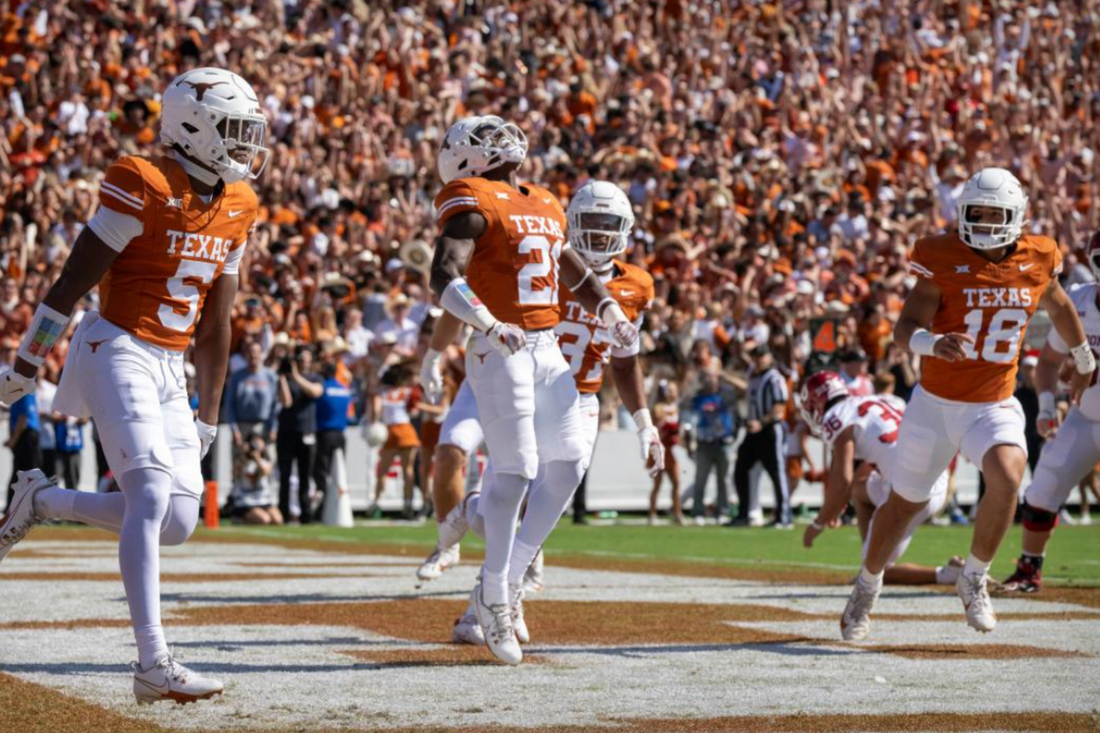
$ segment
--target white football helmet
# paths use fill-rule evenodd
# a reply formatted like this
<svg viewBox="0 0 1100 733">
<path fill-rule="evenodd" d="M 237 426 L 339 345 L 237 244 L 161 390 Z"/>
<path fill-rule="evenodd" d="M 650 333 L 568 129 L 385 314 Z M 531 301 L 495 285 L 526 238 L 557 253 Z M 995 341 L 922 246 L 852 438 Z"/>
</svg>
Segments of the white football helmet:
<svg viewBox="0 0 1100 733">
<path fill-rule="evenodd" d="M 223 181 L 231 183 L 247 178 L 254 179 L 260 175 L 270 156 L 270 151 L 264 145 L 267 122 L 253 88 L 240 76 L 227 70 L 215 68 L 198 68 L 180 75 L 170 83 L 163 96 L 161 139 L 165 144 L 178 146 L 185 153 L 216 172 Z"/>
<path fill-rule="evenodd" d="M 437 159 L 437 168 L 440 178 L 445 184 L 458 179 L 479 176 L 506 163 L 522 164 L 526 157 L 528 144 L 525 134 L 515 125 L 497 116 L 470 116 L 462 119 L 453 124 L 447 132 Z"/>
<path fill-rule="evenodd" d="M 607 181 L 591 180 L 578 189 L 571 197 L 567 211 L 568 237 L 573 249 L 596 271 L 608 269 L 613 258 L 625 252 L 635 219 L 631 203 L 619 186 Z"/>
<path fill-rule="evenodd" d="M 1018 179 L 1006 169 L 993 167 L 983 169 L 968 180 L 957 203 L 957 221 L 959 236 L 971 248 L 987 250 L 1009 246 L 1021 237 L 1028 200 Z M 991 224 L 971 221 L 970 207 L 1000 208 L 1004 214 L 1003 223 Z"/>
</svg>

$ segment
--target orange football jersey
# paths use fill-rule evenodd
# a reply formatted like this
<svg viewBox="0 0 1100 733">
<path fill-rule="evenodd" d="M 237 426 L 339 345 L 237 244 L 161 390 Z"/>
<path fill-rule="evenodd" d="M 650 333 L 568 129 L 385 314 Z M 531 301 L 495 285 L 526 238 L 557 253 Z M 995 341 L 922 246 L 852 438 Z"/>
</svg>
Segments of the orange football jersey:
<svg viewBox="0 0 1100 733">
<path fill-rule="evenodd" d="M 106 319 L 144 341 L 170 350 L 186 350 L 209 288 L 223 272 L 227 257 L 238 261 L 259 208 L 256 194 L 245 181 L 226 185 L 224 192 L 208 205 L 192 191 L 189 178 L 180 164 L 170 157 L 148 157 L 126 156 L 109 167 L 99 193 L 100 204 L 114 211 L 137 218 L 143 223 L 143 232 L 128 243 L 100 283 L 101 313 Z"/>
<path fill-rule="evenodd" d="M 910 268 L 914 275 L 928 279 L 941 289 L 942 301 L 932 323 L 933 333 L 968 333 L 976 343 L 967 346 L 968 359 L 951 363 L 934 357 L 923 357 L 921 383 L 925 390 L 944 399 L 974 403 L 996 402 L 1011 397 L 1015 390 L 1018 357 L 1027 325 L 1046 289 L 1062 268 L 1062 258 L 1056 243 L 1050 238 L 1025 234 L 1017 242 L 1015 251 L 999 264 L 986 260 L 960 240 L 956 233 L 919 239 L 911 256 Z"/>
<path fill-rule="evenodd" d="M 440 228 L 452 217 L 461 213 L 476 211 L 486 218 L 488 228 L 477 240 L 466 271 L 466 278 L 472 290 L 498 321 L 516 324 L 526 331 L 553 328 L 559 321 L 558 292 L 559 259 L 565 240 L 566 216 L 557 198 L 541 187 L 525 184 L 518 190 L 507 183 L 480 178 L 454 180 L 445 186 L 434 201 Z"/>
<path fill-rule="evenodd" d="M 612 355 L 612 342 L 609 332 L 596 317 L 588 313 L 568 288 L 561 287 L 561 321 L 556 328 L 560 348 L 574 375 L 579 393 L 597 393 L 604 378 L 604 366 L 609 362 Z M 621 306 L 628 319 L 636 323 L 640 316 L 654 298 L 654 283 L 652 277 L 644 270 L 634 265 L 615 261 L 616 275 L 604 285 Z"/>
</svg>

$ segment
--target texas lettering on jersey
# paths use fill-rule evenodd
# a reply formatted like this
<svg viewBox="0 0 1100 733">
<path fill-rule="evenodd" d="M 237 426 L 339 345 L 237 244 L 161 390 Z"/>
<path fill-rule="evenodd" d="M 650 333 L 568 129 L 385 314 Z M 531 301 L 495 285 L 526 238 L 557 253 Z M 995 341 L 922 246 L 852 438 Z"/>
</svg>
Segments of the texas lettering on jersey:
<svg viewBox="0 0 1100 733">
<path fill-rule="evenodd" d="M 992 403 L 1011 397 L 1014 391 L 1019 352 L 1023 344 L 1025 330 L 1047 288 L 1061 270 L 1061 255 L 1055 242 L 1047 237 L 1026 234 L 1016 241 L 1014 250 L 1003 261 L 996 263 L 986 260 L 960 240 L 956 232 L 920 239 L 911 254 L 911 273 L 934 283 L 942 292 L 941 303 L 932 323 L 934 333 L 967 333 L 975 343 L 966 345 L 967 359 L 950 363 L 934 357 L 923 357 L 921 384 L 926 391 L 944 399 L 973 403 Z"/>
<path fill-rule="evenodd" d="M 586 311 L 568 288 L 562 287 L 561 292 L 561 321 L 555 329 L 558 336 L 559 346 L 568 363 L 575 378 L 579 393 L 595 393 L 599 391 L 604 375 L 604 367 L 611 360 L 613 343 L 609 333 L 600 320 Z M 654 297 L 654 287 L 652 277 L 639 267 L 616 261 L 614 266 L 616 270 L 615 276 L 605 283 L 610 293 L 620 305 L 628 319 L 636 323 Z"/>
<path fill-rule="evenodd" d="M 148 343 L 172 350 L 186 350 L 210 286 L 225 271 L 228 260 L 235 271 L 258 209 L 257 196 L 246 182 L 228 184 L 221 195 L 207 204 L 191 190 L 190 181 L 182 167 L 172 158 L 131 156 L 120 159 L 109 168 L 100 189 L 100 205 L 140 220 L 143 232 L 129 242 L 113 262 L 100 284 L 101 312 L 104 318 Z"/>
<path fill-rule="evenodd" d="M 461 213 L 478 212 L 486 219 L 486 231 L 477 240 L 466 271 L 466 278 L 472 290 L 498 320 L 516 324 L 526 330 L 553 328 L 559 322 L 558 275 L 560 255 L 565 242 L 565 214 L 558 200 L 544 189 L 528 184 L 516 189 L 506 183 L 482 178 L 469 178 L 453 181 L 445 186 L 435 199 L 438 225 L 442 228 L 450 218 Z"/>
</svg>

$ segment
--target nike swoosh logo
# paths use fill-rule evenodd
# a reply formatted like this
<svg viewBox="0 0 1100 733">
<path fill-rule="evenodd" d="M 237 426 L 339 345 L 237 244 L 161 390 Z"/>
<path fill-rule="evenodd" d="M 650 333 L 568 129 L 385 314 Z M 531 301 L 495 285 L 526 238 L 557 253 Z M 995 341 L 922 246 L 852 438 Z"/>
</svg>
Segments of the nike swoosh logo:
<svg viewBox="0 0 1100 733">
<path fill-rule="evenodd" d="M 242 209 L 237 211 L 229 211 L 228 214 L 229 218 L 234 218 L 239 215 L 243 213 L 244 213 Z"/>
<path fill-rule="evenodd" d="M 1019 268 L 1021 272 L 1029 269 L 1034 266 L 1035 263 L 1030 263 L 1025 265 L 1023 264 L 1019 265 Z"/>
<path fill-rule="evenodd" d="M 165 693 L 169 691 L 170 686 L 167 681 L 162 685 L 159 686 L 152 684 L 144 679 L 138 678 L 137 681 L 149 688 L 160 693 Z"/>
<path fill-rule="evenodd" d="M 544 198 L 542 203 L 549 204 L 554 200 L 551 198 Z"/>
</svg>

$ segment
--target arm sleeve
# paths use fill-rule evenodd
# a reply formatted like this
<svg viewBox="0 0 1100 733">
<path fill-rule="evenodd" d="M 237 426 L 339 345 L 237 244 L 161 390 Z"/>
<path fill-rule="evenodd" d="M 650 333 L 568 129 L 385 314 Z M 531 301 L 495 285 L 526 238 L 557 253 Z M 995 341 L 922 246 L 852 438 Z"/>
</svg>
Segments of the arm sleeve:
<svg viewBox="0 0 1100 733">
<path fill-rule="evenodd" d="M 465 180 L 456 180 L 446 185 L 436 197 L 434 205 L 437 224 L 441 227 L 452 217 L 460 213 L 483 210 L 475 191 Z"/>
<path fill-rule="evenodd" d="M 145 206 L 145 182 L 136 160 L 131 157 L 123 157 L 109 167 L 104 178 L 100 183 L 99 199 L 101 206 L 132 216 L 141 217 Z"/>
<path fill-rule="evenodd" d="M 241 242 L 237 247 L 229 251 L 226 257 L 221 275 L 234 275 L 239 274 L 240 263 L 246 246 L 246 242 Z"/>
<path fill-rule="evenodd" d="M 88 223 L 88 227 L 101 240 L 116 252 L 122 252 L 131 241 L 143 233 L 144 227 L 142 220 L 135 216 L 117 211 L 102 205 Z"/>
</svg>

